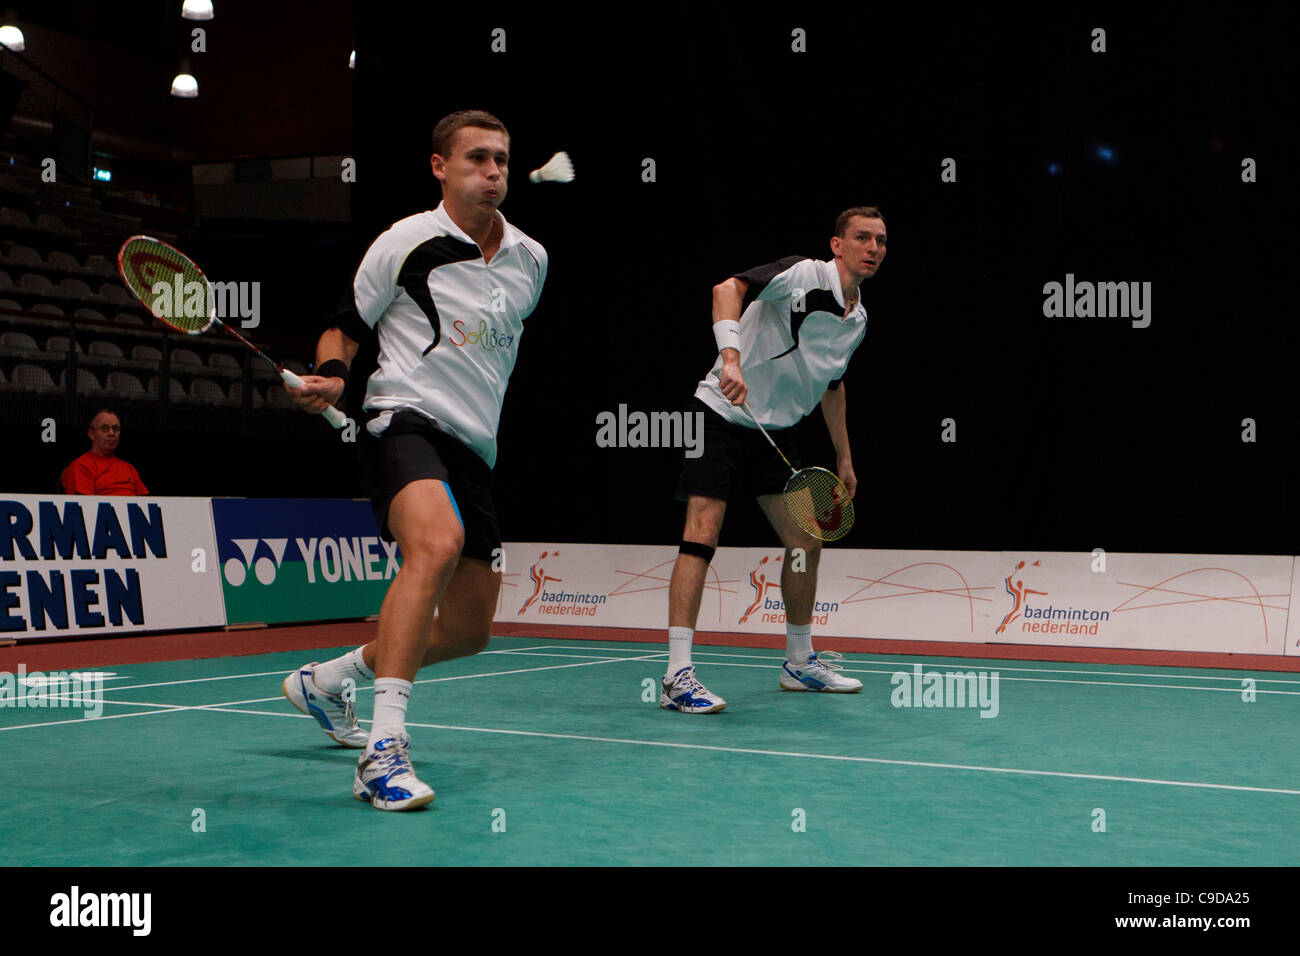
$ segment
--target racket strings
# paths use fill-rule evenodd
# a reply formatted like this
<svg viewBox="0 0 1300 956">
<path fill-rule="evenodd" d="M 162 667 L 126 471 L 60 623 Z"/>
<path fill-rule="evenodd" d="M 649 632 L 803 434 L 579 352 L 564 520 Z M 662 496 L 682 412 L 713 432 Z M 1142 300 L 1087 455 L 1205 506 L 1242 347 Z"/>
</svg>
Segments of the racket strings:
<svg viewBox="0 0 1300 956">
<path fill-rule="evenodd" d="M 198 332 L 207 327 L 211 320 L 210 288 L 203 274 L 194 263 L 178 251 L 163 243 L 143 238 L 130 241 L 121 252 L 121 273 L 131 292 L 160 320 L 184 332 Z"/>
<path fill-rule="evenodd" d="M 787 483 L 784 496 L 788 510 L 803 530 L 821 540 L 836 540 L 851 529 L 854 519 L 853 504 L 846 488 L 835 474 L 823 468 L 806 468 L 793 475 Z"/>
</svg>

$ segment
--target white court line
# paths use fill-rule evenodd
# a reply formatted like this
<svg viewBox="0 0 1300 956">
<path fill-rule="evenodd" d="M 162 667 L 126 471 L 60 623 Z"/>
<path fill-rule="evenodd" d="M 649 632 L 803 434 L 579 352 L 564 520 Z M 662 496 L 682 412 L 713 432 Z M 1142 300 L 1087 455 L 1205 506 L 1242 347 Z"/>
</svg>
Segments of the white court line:
<svg viewBox="0 0 1300 956">
<path fill-rule="evenodd" d="M 192 705 L 179 705 L 133 701 L 117 701 L 105 699 L 102 703 L 123 706 L 148 706 L 162 709 L 122 715 L 115 715 L 114 719 L 180 711 L 209 710 L 240 704 L 262 703 L 284 700 L 283 694 L 273 696 L 225 703 Z M 525 668 L 499 672 L 492 672 L 427 679 L 413 682 L 417 684 L 427 684 L 475 678 L 502 676 L 552 670 L 591 666 L 600 664 L 651 659 L 655 655 L 647 655 L 642 658 L 607 658 L 562 665 L 551 665 L 535 668 Z M 0 731 L 24 729 L 103 719 L 109 718 L 80 718 L 76 720 L 55 721 L 0 727 Z M 307 716 L 295 712 L 290 716 Z M 132 688 L 116 687 L 114 691 Z M 365 687 L 359 690 L 369 690 L 373 688 Z M 276 670 L 275 674 L 284 673 Z"/>
<path fill-rule="evenodd" d="M 121 685 L 113 687 L 113 691 L 143 689 L 228 680 L 284 675 L 290 672 L 282 670 L 218 676 L 150 683 L 129 685 Z M 481 651 L 478 656 L 490 654 L 516 653 L 516 650 Z M 526 648 L 518 650 L 542 649 L 542 645 L 537 648 Z M 172 663 L 170 662 L 156 662 L 160 663 Z"/>
<path fill-rule="evenodd" d="M 1001 682 L 1026 682 L 1091 686 L 1105 686 L 1221 692 L 1240 694 L 1244 691 L 1242 687 L 1220 687 L 1188 686 L 1168 684 L 1149 684 L 1121 681 L 1086 681 L 1051 678 L 1000 677 Z M 715 661 L 705 662 L 710 667 L 730 667 L 768 669 L 773 665 Z M 846 674 L 875 674 L 890 675 L 901 672 L 910 678 L 911 671 L 890 671 L 845 667 L 841 671 Z M 1300 696 L 1300 691 L 1256 689 L 1254 693 L 1291 696 Z M 632 661 L 636 658 L 625 658 Z M 943 673 L 936 670 L 932 673 Z"/>
<path fill-rule="evenodd" d="M 1299 790 L 1081 773 L 969 765 L 786 751 L 780 751 L 622 738 L 408 722 L 407 727 L 608 743 L 782 757 L 831 760 L 846 762 L 1067 778 L 1260 793 L 1274 793 L 1300 796 Z M 271 712 L 237 709 L 237 705 L 278 700 L 273 698 L 191 706 L 174 706 L 133 702 L 138 706 L 152 706 L 166 709 L 96 718 L 96 720 L 114 719 L 193 710 L 236 713 L 253 715 L 306 718 L 302 713 L 281 711 Z M 74 723 L 92 723 L 87 717 L 76 719 L 0 728 L 6 730 Z M 631 660 L 626 657 L 533 669 L 546 670 Z M 443 678 L 435 680 L 465 679 L 461 678 Z"/>
<path fill-rule="evenodd" d="M 413 682 L 413 686 L 478 678 L 493 677 L 590 666 L 607 663 L 614 663 L 630 661 L 650 660 L 649 656 L 641 658 L 606 658 L 570 664 L 518 669 L 498 672 L 485 672 L 476 674 L 460 675 L 426 679 Z M 282 694 L 269 697 L 232 702 L 234 704 L 244 704 L 270 702 L 284 699 Z M 210 705 L 194 705 L 188 709 L 204 709 L 224 707 L 224 703 Z M 373 687 L 360 687 L 360 691 L 373 690 Z M 153 706 L 171 706 L 162 704 Z"/>
<path fill-rule="evenodd" d="M 856 763 L 1063 778 L 1206 789 L 1278 794 L 1300 796 L 1300 790 L 1109 775 L 917 761 L 723 746 L 517 730 L 408 722 L 405 726 L 427 729 L 617 744 L 767 756 L 825 760 Z M 230 710 L 235 713 L 269 716 L 304 716 L 299 714 L 243 710 Z M 212 705 L 203 709 L 222 711 L 221 705 Z"/>
<path fill-rule="evenodd" d="M 1240 682 L 1241 678 L 1236 676 L 1203 676 L 1176 674 L 1078 670 L 1053 668 L 1007 667 L 999 666 L 993 669 L 1000 671 L 1020 671 L 1032 673 L 1061 674 L 1078 674 L 1088 676 L 1127 676 L 1155 678 L 1209 680 L 1227 680 Z M 917 659 L 917 655 L 899 655 L 907 658 L 906 668 L 915 663 L 937 667 L 945 666 L 957 669 L 972 669 L 959 665 L 956 661 L 968 661 L 973 665 L 993 659 L 985 658 L 945 658 L 946 663 L 937 663 L 931 659 Z M 785 657 L 779 656 L 705 651 L 696 646 L 692 651 L 694 656 L 717 657 L 732 657 L 775 661 L 779 663 Z M 1271 683 L 1300 684 L 1300 679 L 1251 678 L 1259 682 L 1266 681 Z M 868 660 L 851 661 L 856 664 L 874 664 L 897 667 L 898 661 Z M 559 645 L 551 649 L 586 650 L 579 646 Z M 636 652 L 631 648 L 606 648 L 605 652 L 616 651 Z M 1191 665 L 1170 665 L 1185 669 Z M 1239 674 L 1250 675 L 1252 671 L 1244 670 Z M 1203 667 L 1191 669 L 1212 669 Z M 845 652 L 855 654 L 860 652 Z"/>
<path fill-rule="evenodd" d="M 1178 679 L 1241 681 L 1239 677 L 1226 676 L 1222 677 L 1187 675 L 1153 674 L 1137 672 L 1089 671 L 1043 668 L 997 667 L 997 671 L 1022 671 L 1032 673 L 1096 675 L 1101 676 L 1125 676 Z M 500 649 L 480 652 L 480 656 L 488 654 L 499 655 L 519 654 L 525 656 L 555 656 L 564 657 L 577 656 L 597 658 L 601 655 L 592 653 L 593 646 L 561 645 L 548 644 L 519 648 Z M 282 675 L 288 672 L 282 670 L 266 671 L 119 686 L 113 687 L 114 691 L 141 689 Z M 769 661 L 778 663 L 785 658 L 768 655 L 703 651 L 697 648 L 693 652 L 696 657 L 730 657 Z M 603 654 L 614 652 L 633 654 L 638 656 L 609 659 L 641 660 L 667 656 L 666 650 L 647 655 L 641 648 L 621 647 L 606 647 L 600 649 Z M 528 651 L 574 650 L 589 652 L 583 655 L 532 655 Z M 1300 684 L 1300 680 L 1291 680 L 1264 678 L 1253 678 L 1258 683 Z M 897 666 L 897 661 L 863 660 L 851 663 Z M 940 666 L 930 659 L 917 660 L 910 656 L 907 666 L 918 663 Z M 1108 682 L 1109 686 L 1173 686 L 1169 685 L 1141 685 L 1122 682 Z M 854 670 L 853 673 L 885 673 L 868 670 Z M 962 668 L 948 659 L 950 667 Z M 1240 693 L 1240 687 L 1226 689 Z M 416 683 L 432 683 L 441 678 Z M 711 662 L 719 666 L 727 666 L 722 662 Z M 972 663 L 985 659 L 969 659 Z M 1256 692 L 1281 693 L 1271 691 Z"/>
<path fill-rule="evenodd" d="M 413 683 L 418 685 L 483 677 L 504 676 L 530 672 L 624 661 L 660 661 L 668 655 L 663 651 L 642 653 L 637 656 L 604 657 L 594 653 L 580 654 L 535 653 L 543 649 L 593 651 L 592 647 L 561 645 L 541 645 L 534 647 L 506 649 L 481 652 L 485 654 L 556 657 L 583 657 L 589 660 L 576 664 L 424 679 Z M 1146 688 L 1151 689 L 1179 689 L 1195 691 L 1217 691 L 1237 694 L 1243 692 L 1241 687 L 1201 687 L 1167 684 L 1145 684 L 1121 681 L 1082 681 L 1008 676 L 1000 678 L 1007 681 Z M 113 688 L 113 692 L 247 678 L 282 675 L 284 670 L 131 685 L 119 685 Z M 1003 669 L 1031 673 L 1095 674 L 1099 676 L 1153 676 L 1174 679 L 1227 680 L 1240 681 L 1239 677 L 1197 677 L 1189 675 L 1146 675 L 1138 673 L 1077 671 L 1042 668 L 996 668 L 1000 675 Z M 738 657 L 776 662 L 783 659 L 776 656 L 695 651 L 696 656 Z M 748 664 L 725 661 L 709 661 L 710 666 L 723 667 L 766 668 L 772 664 Z M 907 673 L 899 670 L 879 671 L 871 669 L 845 667 L 844 674 L 884 674 Z M 1256 693 L 1286 696 L 1300 696 L 1300 692 L 1256 688 Z M 640 648 L 604 648 L 602 652 L 623 651 L 634 655 Z M 1300 682 L 1257 678 L 1257 683 L 1263 682 L 1292 684 Z M 266 702 L 279 699 L 273 696 L 249 701 Z M 133 702 L 105 701 L 117 705 L 128 705 Z M 44 726 L 47 724 L 29 724 L 22 727 Z M 156 704 L 150 706 L 169 707 L 173 705 Z"/>
<path fill-rule="evenodd" d="M 1195 691 L 1213 691 L 1240 694 L 1243 690 L 1242 686 L 1224 687 L 1191 686 L 1168 684 L 1148 684 L 1124 681 L 1088 681 L 1007 676 L 1000 676 L 1001 668 L 997 668 L 1001 681 L 1070 684 L 1086 686 L 1106 686 L 1163 689 L 1179 689 Z M 842 672 L 846 674 L 871 674 L 892 675 L 898 673 L 909 674 L 907 670 L 877 670 L 865 668 L 843 667 Z M 704 661 L 710 667 L 769 668 L 773 664 L 755 664 L 726 661 Z M 1300 691 L 1256 689 L 1255 693 L 1289 696 L 1300 696 Z M 1027 669 L 1018 669 L 1034 673 L 1095 673 L 1103 674 L 1107 672 L 1080 672 Z M 521 656 L 570 657 L 581 657 L 586 655 L 550 654 L 527 653 Z M 751 657 L 776 662 L 785 659 L 755 655 L 724 655 L 734 657 Z M 624 657 L 616 660 L 645 660 L 647 657 Z M 665 652 L 660 652 L 659 658 L 667 656 Z M 1169 675 L 1171 679 L 1178 679 L 1173 675 Z M 1222 678 L 1230 681 L 1236 678 Z M 1286 681 L 1282 683 L 1300 683 Z M 698 651 L 694 656 L 701 656 Z M 936 670 L 932 673 L 943 673 Z"/>
<path fill-rule="evenodd" d="M 102 715 L 96 718 L 81 717 L 73 719 L 45 722 L 23 725 L 16 725 L 0 727 L 0 732 L 15 730 L 71 724 L 93 724 L 105 720 L 122 719 L 131 717 L 150 716 L 157 714 L 171 712 L 166 710 L 153 710 L 127 714 L 109 715 Z M 184 706 L 171 707 L 170 711 L 178 711 L 192 709 Z M 142 706 L 167 706 L 166 705 L 150 705 L 141 705 Z"/>
</svg>

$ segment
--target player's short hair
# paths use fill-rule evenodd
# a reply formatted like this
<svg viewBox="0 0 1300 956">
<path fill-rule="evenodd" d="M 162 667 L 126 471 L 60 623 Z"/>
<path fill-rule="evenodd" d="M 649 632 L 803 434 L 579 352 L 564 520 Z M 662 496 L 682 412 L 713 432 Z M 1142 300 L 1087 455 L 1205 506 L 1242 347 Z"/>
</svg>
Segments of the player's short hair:
<svg viewBox="0 0 1300 956">
<path fill-rule="evenodd" d="M 879 209 L 873 206 L 860 206 L 847 209 L 840 213 L 835 222 L 835 236 L 841 238 L 845 237 L 849 222 L 854 216 L 861 216 L 868 218 L 880 219 L 883 223 L 884 218 Z"/>
<path fill-rule="evenodd" d="M 439 120 L 433 129 L 432 138 L 433 152 L 444 157 L 448 156 L 455 133 L 462 128 L 467 127 L 481 128 L 502 132 L 509 138 L 509 134 L 504 124 L 492 114 L 479 110 L 463 110 L 451 113 Z"/>
<path fill-rule="evenodd" d="M 111 408 L 104 407 L 96 411 L 87 422 L 87 427 L 89 428 L 93 427 L 94 421 L 102 414 L 106 413 L 118 418 L 120 423 L 120 416 Z"/>
</svg>

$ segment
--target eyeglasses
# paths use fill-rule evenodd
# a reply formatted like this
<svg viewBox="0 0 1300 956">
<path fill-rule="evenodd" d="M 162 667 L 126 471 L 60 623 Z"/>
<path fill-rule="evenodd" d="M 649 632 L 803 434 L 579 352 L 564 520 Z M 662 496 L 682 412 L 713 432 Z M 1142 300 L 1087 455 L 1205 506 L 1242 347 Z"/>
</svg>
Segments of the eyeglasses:
<svg viewBox="0 0 1300 956">
<path fill-rule="evenodd" d="M 95 430 L 108 433 L 117 433 L 121 431 L 121 425 L 102 425 L 95 427 Z"/>
</svg>

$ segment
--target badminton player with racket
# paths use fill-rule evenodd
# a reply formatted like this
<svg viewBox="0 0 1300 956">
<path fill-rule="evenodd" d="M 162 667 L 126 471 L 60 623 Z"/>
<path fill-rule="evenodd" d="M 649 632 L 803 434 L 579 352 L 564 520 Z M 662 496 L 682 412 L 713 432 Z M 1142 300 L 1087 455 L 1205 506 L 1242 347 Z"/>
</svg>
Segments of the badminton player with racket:
<svg viewBox="0 0 1300 956">
<path fill-rule="evenodd" d="M 753 494 L 785 548 L 779 585 L 786 612 L 787 656 L 779 678 L 782 690 L 857 693 L 862 682 L 841 675 L 834 652 L 814 653 L 811 642 L 811 622 L 822 541 L 840 538 L 851 524 L 855 478 L 847 433 L 844 373 L 865 332 L 867 317 L 860 298 L 860 283 L 876 274 L 886 254 L 885 223 L 876 207 L 854 207 L 841 213 L 835 224 L 829 261 L 791 257 L 734 275 L 713 289 L 713 327 L 720 354 L 687 408 L 704 419 L 704 446 L 698 458 L 687 457 L 675 495 L 687 502 L 685 528 L 669 586 L 669 661 L 660 699 L 661 707 L 688 713 L 719 713 L 726 702 L 696 679 L 691 648 L 708 566 L 714 554 L 728 501 L 740 489 Z M 837 455 L 836 474 L 820 468 L 803 469 L 794 428 L 819 402 Z M 756 576 L 750 583 L 765 592 L 767 581 Z M 801 561 L 792 560 L 796 547 L 804 552 Z"/>
<path fill-rule="evenodd" d="M 526 318 L 537 306 L 549 262 L 544 247 L 504 220 L 498 209 L 506 195 L 510 140 L 502 121 L 482 111 L 463 111 L 446 116 L 434 127 L 431 166 L 443 196 L 438 208 L 400 220 L 371 244 L 355 276 L 350 301 L 317 343 L 318 373 L 290 392 L 305 411 L 317 411 L 351 393 L 348 410 L 356 409 L 362 479 L 383 537 L 397 542 L 403 559 L 381 606 L 376 640 L 334 660 L 304 665 L 283 680 L 282 693 L 338 743 L 362 749 L 353 781 L 353 796 L 383 810 L 411 810 L 434 800 L 434 789 L 415 775 L 405 712 L 419 668 L 480 652 L 488 643 L 502 575 L 492 568 L 502 543 L 490 489 L 500 411 Z M 374 678 L 374 716 L 369 733 L 360 727 L 345 688 Z M 490 330 L 475 347 L 461 347 L 452 330 L 461 325 Z"/>
</svg>

